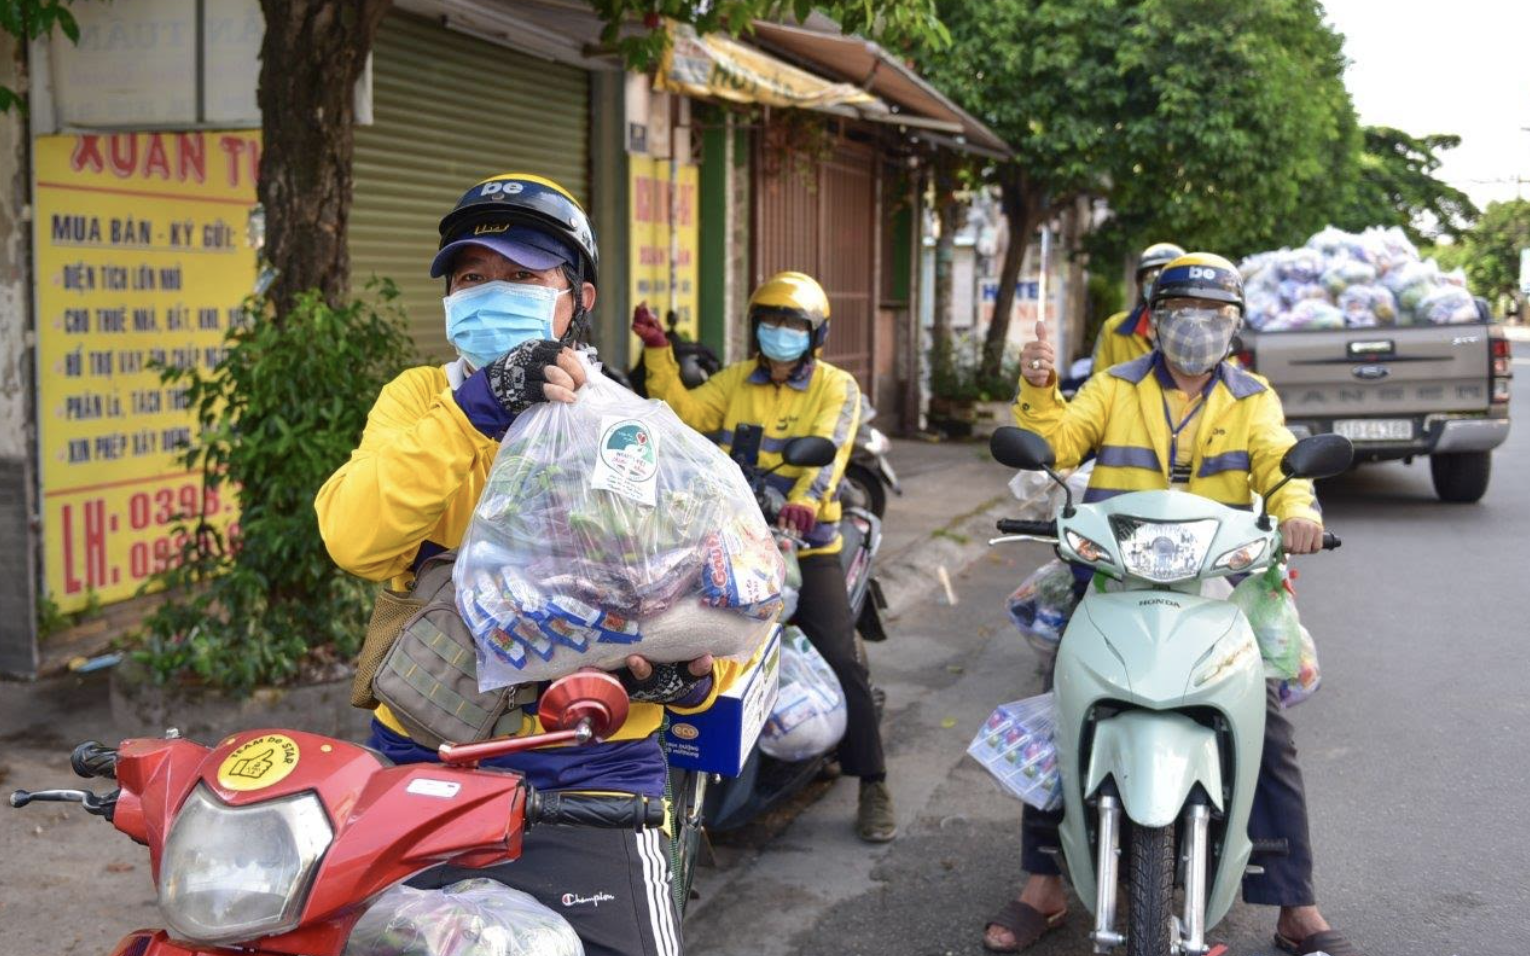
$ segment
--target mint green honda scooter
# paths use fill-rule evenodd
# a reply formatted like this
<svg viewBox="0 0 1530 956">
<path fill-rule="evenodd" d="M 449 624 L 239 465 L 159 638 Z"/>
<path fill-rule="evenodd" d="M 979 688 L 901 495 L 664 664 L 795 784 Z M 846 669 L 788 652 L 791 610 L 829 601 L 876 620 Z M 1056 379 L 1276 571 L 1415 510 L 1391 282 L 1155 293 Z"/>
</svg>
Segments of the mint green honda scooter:
<svg viewBox="0 0 1530 956">
<path fill-rule="evenodd" d="M 1206 932 L 1228 913 L 1254 850 L 1246 830 L 1263 747 L 1266 689 L 1261 653 L 1247 621 L 1236 605 L 1201 596 L 1201 581 L 1266 568 L 1279 557 L 1280 536 L 1266 512 L 1241 511 L 1182 491 L 1146 491 L 1075 507 L 1070 494 L 1056 521 L 1000 520 L 1001 540 L 1051 539 L 1063 560 L 1092 567 L 1115 583 L 1109 588 L 1091 586 L 1075 612 L 1059 646 L 1055 672 L 1056 746 L 1063 791 L 1061 842 L 1067 876 L 1094 916 L 1094 952 L 1107 954 L 1125 942 L 1128 956 L 1206 956 Z M 1331 477 L 1349 468 L 1353 450 L 1347 438 L 1324 434 L 1298 441 L 1281 461 L 1285 479 Z M 1006 426 L 990 440 L 994 459 L 1012 468 L 1045 471 L 1060 483 L 1050 446 L 1034 432 Z M 1131 922 L 1123 935 L 1115 926 L 1122 846 L 1129 862 L 1125 875 Z M 1173 904 L 1176 885 L 1183 888 L 1182 911 Z M 1338 548 L 1338 540 L 1325 532 L 1323 548 Z"/>
</svg>

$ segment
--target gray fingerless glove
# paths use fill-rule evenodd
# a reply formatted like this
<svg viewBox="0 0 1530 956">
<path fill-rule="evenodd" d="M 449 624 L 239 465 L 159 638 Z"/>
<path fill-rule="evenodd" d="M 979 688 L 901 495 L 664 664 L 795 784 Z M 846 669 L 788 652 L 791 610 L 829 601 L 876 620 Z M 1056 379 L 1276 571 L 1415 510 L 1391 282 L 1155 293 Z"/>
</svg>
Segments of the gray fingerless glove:
<svg viewBox="0 0 1530 956">
<path fill-rule="evenodd" d="M 564 345 L 554 340 L 531 340 L 523 343 L 489 364 L 485 371 L 491 393 L 504 410 L 512 415 L 519 415 L 532 405 L 546 401 L 544 386 L 547 382 L 545 372 L 546 366 L 555 365 Z"/>
</svg>

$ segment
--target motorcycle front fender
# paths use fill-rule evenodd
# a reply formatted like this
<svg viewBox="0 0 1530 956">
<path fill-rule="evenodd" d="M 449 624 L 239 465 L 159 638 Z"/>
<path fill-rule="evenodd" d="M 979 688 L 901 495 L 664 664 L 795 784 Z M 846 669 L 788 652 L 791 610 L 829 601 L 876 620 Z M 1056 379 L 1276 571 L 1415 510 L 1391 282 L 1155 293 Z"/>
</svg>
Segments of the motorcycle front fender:
<svg viewBox="0 0 1530 956">
<path fill-rule="evenodd" d="M 1179 816 L 1194 786 L 1199 783 L 1219 811 L 1222 807 L 1221 761 L 1214 732 L 1182 714 L 1169 711 L 1130 710 L 1100 722 L 1096 728 L 1084 790 L 1086 797 L 1094 794 L 1107 778 L 1114 780 L 1126 816 L 1141 826 L 1155 828 L 1172 825 Z"/>
</svg>

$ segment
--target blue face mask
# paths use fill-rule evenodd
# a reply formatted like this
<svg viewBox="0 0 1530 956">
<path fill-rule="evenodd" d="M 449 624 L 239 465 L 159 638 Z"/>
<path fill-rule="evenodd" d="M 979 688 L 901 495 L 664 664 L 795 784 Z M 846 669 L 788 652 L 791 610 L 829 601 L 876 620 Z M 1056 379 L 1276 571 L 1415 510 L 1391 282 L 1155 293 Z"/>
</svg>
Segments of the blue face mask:
<svg viewBox="0 0 1530 956">
<path fill-rule="evenodd" d="M 810 344 L 810 332 L 782 327 L 762 325 L 758 327 L 757 336 L 761 351 L 769 359 L 783 362 L 797 360 L 806 353 Z"/>
<path fill-rule="evenodd" d="M 501 281 L 490 281 L 443 297 L 447 337 L 459 355 L 476 369 L 482 368 L 526 341 L 537 339 L 555 339 L 553 324 L 558 297 L 570 290 L 556 290 L 543 286 Z"/>
</svg>

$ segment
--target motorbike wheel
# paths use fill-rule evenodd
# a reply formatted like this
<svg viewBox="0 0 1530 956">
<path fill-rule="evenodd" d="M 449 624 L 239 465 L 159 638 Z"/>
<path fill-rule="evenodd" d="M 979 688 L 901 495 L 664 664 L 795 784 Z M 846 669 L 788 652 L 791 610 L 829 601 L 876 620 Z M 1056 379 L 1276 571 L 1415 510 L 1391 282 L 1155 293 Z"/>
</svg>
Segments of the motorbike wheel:
<svg viewBox="0 0 1530 956">
<path fill-rule="evenodd" d="M 677 835 L 672 843 L 672 866 L 673 887 L 678 913 L 683 917 L 691 899 L 692 889 L 703 834 L 701 827 L 687 824 L 692 814 L 697 771 L 672 771 L 670 775 L 673 827 Z"/>
<path fill-rule="evenodd" d="M 859 465 L 849 464 L 842 479 L 840 492 L 842 505 L 846 507 L 858 507 L 868 511 L 880 518 L 884 516 L 887 504 L 886 490 L 878 476 Z"/>
<path fill-rule="evenodd" d="M 1174 827 L 1148 828 L 1128 823 L 1130 831 L 1128 881 L 1129 903 L 1129 922 L 1127 938 L 1127 956 L 1164 956 L 1174 951 L 1175 935 L 1174 888 L 1175 864 Z"/>
</svg>

